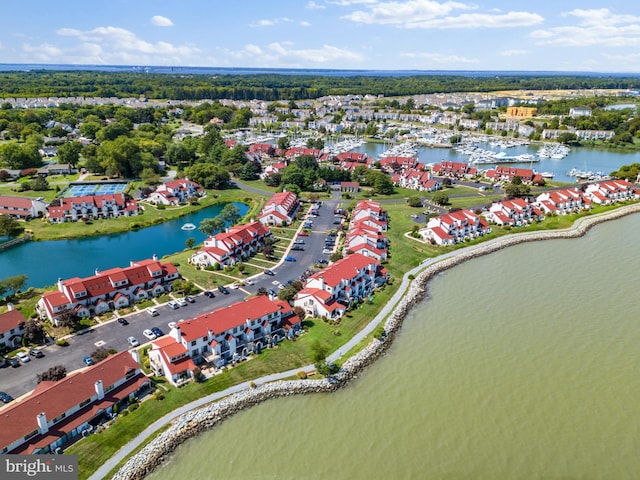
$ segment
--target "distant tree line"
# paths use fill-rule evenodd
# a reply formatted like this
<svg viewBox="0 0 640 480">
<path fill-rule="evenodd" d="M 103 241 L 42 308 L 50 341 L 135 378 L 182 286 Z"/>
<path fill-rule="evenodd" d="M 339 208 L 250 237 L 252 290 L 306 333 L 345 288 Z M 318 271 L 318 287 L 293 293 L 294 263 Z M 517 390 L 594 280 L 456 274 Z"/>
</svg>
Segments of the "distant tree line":
<svg viewBox="0 0 640 480">
<path fill-rule="evenodd" d="M 27 72 L 0 72 L 0 83 L 3 87 L 0 97 L 41 97 L 45 96 L 66 97 L 78 96 L 101 97 L 133 97 L 142 96 L 152 99 L 196 100 L 215 99 L 285 101 L 315 98 L 327 95 L 348 94 L 398 96 L 445 92 L 477 91 L 482 92 L 519 89 L 536 90 L 575 89 L 631 89 L 640 87 L 640 78 L 628 76 L 535 75 L 484 75 L 472 76 L 452 75 L 370 76 L 366 75 L 338 76 L 267 74 L 237 75 L 171 74 L 125 73 L 86 71 L 58 71 L 35 70 Z"/>
</svg>

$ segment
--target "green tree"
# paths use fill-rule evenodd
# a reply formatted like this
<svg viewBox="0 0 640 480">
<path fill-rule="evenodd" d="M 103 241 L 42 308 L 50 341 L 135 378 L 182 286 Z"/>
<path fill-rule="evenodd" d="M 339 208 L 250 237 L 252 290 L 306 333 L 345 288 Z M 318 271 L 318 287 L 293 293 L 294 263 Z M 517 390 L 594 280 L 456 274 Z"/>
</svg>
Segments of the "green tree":
<svg viewBox="0 0 640 480">
<path fill-rule="evenodd" d="M 46 337 L 46 332 L 43 325 L 40 321 L 31 319 L 25 322 L 24 329 L 24 335 L 23 337 L 27 344 L 43 344 Z"/>
<path fill-rule="evenodd" d="M 241 217 L 240 212 L 238 207 L 232 203 L 228 203 L 223 208 L 219 215 L 222 220 L 227 224 L 233 225 L 238 222 Z"/>
<path fill-rule="evenodd" d="M 3 285 L 14 294 L 18 293 L 18 292 L 24 288 L 28 279 L 28 275 L 19 275 L 5 278 L 2 282 Z"/>
<path fill-rule="evenodd" d="M 212 236 L 216 233 L 224 231 L 225 226 L 225 222 L 220 216 L 215 217 L 202 220 L 199 226 L 199 231 L 208 236 Z"/>
<path fill-rule="evenodd" d="M 449 199 L 448 195 L 444 192 L 436 192 L 432 197 L 431 201 L 436 204 L 439 205 L 448 205 L 449 203 Z"/>
<path fill-rule="evenodd" d="M 20 222 L 9 215 L 4 214 L 0 214 L 0 236 L 18 237 L 22 233 L 24 229 Z"/>
<path fill-rule="evenodd" d="M 185 175 L 190 179 L 207 189 L 223 189 L 228 187 L 230 179 L 229 172 L 223 168 L 213 164 L 207 163 L 199 163 L 186 168 L 185 171 Z"/>
<path fill-rule="evenodd" d="M 156 173 L 154 169 L 147 167 L 141 171 L 140 175 L 140 179 L 147 185 L 157 185 L 162 183 L 160 175 Z"/>
<path fill-rule="evenodd" d="M 190 237 L 186 239 L 185 244 L 186 248 L 191 249 L 195 244 L 195 238 L 191 237 Z"/>
<path fill-rule="evenodd" d="M 77 166 L 82 149 L 82 145 L 78 142 L 73 141 L 65 143 L 59 146 L 57 150 L 57 155 L 59 159 L 59 163 L 65 164 L 69 164 L 74 168 Z"/>
<path fill-rule="evenodd" d="M 38 384 L 44 381 L 50 381 L 55 382 L 60 380 L 66 377 L 67 372 L 65 367 L 61 365 L 57 365 L 50 368 L 46 371 L 42 373 L 37 375 L 37 382 Z"/>
<path fill-rule="evenodd" d="M 507 196 L 518 197 L 529 195 L 530 191 L 530 187 L 522 182 L 522 177 L 515 175 L 511 182 L 506 185 L 504 189 Z"/>
<path fill-rule="evenodd" d="M 411 196 L 413 197 L 409 197 L 407 200 L 408 205 L 412 207 L 422 207 L 422 202 L 421 198 L 416 196 Z"/>
</svg>

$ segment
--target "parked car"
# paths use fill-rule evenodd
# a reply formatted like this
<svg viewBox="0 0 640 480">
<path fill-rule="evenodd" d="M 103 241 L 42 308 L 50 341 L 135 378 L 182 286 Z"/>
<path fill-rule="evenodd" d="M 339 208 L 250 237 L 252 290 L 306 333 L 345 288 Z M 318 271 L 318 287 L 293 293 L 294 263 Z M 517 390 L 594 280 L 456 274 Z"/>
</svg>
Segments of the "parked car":
<svg viewBox="0 0 640 480">
<path fill-rule="evenodd" d="M 221 285 L 221 286 L 218 287 L 218 291 L 221 293 L 225 294 L 229 294 L 229 290 L 225 287 Z"/>
<path fill-rule="evenodd" d="M 319 264 L 324 264 L 324 265 L 328 264 L 328 261 L 325 259 L 319 259 L 315 262 Z"/>
<path fill-rule="evenodd" d="M 82 358 L 83 363 L 87 366 L 92 366 L 94 363 L 90 356 L 87 356 Z"/>
<path fill-rule="evenodd" d="M 173 329 L 177 324 L 177 322 L 169 322 L 168 325 L 169 329 Z"/>
<path fill-rule="evenodd" d="M 297 239 L 293 242 L 296 244 L 305 244 L 305 243 L 304 239 Z"/>
<path fill-rule="evenodd" d="M 309 234 L 307 232 L 303 231 L 299 233 L 299 236 L 307 237 Z"/>
<path fill-rule="evenodd" d="M 332 254 L 333 252 L 333 250 L 329 248 L 324 248 L 322 251 L 323 254 Z"/>
<path fill-rule="evenodd" d="M 245 282 L 248 285 L 254 285 L 255 282 L 251 279 L 246 279 Z"/>
<path fill-rule="evenodd" d="M 143 331 L 143 335 L 149 340 L 153 340 L 157 338 L 157 337 L 150 329 L 146 329 Z"/>
<path fill-rule="evenodd" d="M 128 337 L 128 343 L 130 346 L 131 347 L 136 347 L 140 345 L 139 341 L 135 338 L 135 337 L 132 336 Z"/>
<path fill-rule="evenodd" d="M 19 351 L 16 355 L 17 358 L 20 362 L 25 363 L 29 362 L 30 360 L 29 356 L 23 351 Z"/>
<path fill-rule="evenodd" d="M 302 251 L 304 251 L 304 246 L 297 244 L 296 244 L 291 247 L 291 250 Z"/>
<path fill-rule="evenodd" d="M 159 313 L 156 308 L 152 307 L 147 307 L 149 308 L 146 308 L 147 313 L 148 313 L 152 316 L 158 316 L 159 314 Z"/>
<path fill-rule="evenodd" d="M 180 307 L 178 303 L 175 301 L 169 301 L 167 304 L 167 306 L 173 309 L 178 309 Z"/>
<path fill-rule="evenodd" d="M 30 355 L 36 358 L 40 358 L 44 357 L 44 355 L 41 350 L 40 350 L 36 348 L 31 348 L 29 351 L 29 355 Z"/>
<path fill-rule="evenodd" d="M 296 262 L 296 258 L 295 258 L 291 256 L 285 256 L 284 259 L 285 261 L 292 262 Z"/>
<path fill-rule="evenodd" d="M 239 282 L 235 282 L 229 286 L 233 289 L 239 289 L 241 285 Z"/>
<path fill-rule="evenodd" d="M 2 401 L 4 403 L 8 403 L 14 400 L 14 398 L 5 392 L 1 391 L 0 392 L 0 401 Z"/>
<path fill-rule="evenodd" d="M 274 276 L 275 274 L 272 270 L 266 269 L 264 271 L 265 274 L 270 276 Z"/>
<path fill-rule="evenodd" d="M 209 291 L 205 291 L 204 294 L 206 297 L 211 298 L 215 298 L 215 296 L 213 292 Z"/>
<path fill-rule="evenodd" d="M 187 296 L 186 298 L 185 296 L 185 300 L 190 303 L 195 303 L 195 299 L 191 296 Z"/>
<path fill-rule="evenodd" d="M 156 337 L 160 337 L 164 335 L 164 333 L 160 328 L 156 327 L 152 327 L 151 330 Z"/>
<path fill-rule="evenodd" d="M 177 302 L 179 306 L 183 307 L 188 306 L 188 302 L 184 298 L 180 298 L 175 301 Z"/>
<path fill-rule="evenodd" d="M 7 361 L 10 365 L 12 368 L 16 368 L 20 366 L 20 362 L 15 358 L 11 357 L 12 358 L 8 358 Z"/>
<path fill-rule="evenodd" d="M 121 317 L 120 317 L 116 320 L 122 325 L 128 325 L 129 323 L 125 318 Z"/>
<path fill-rule="evenodd" d="M 275 290 L 271 289 L 270 289 L 266 291 L 267 295 L 272 296 L 277 296 L 277 292 Z"/>
</svg>

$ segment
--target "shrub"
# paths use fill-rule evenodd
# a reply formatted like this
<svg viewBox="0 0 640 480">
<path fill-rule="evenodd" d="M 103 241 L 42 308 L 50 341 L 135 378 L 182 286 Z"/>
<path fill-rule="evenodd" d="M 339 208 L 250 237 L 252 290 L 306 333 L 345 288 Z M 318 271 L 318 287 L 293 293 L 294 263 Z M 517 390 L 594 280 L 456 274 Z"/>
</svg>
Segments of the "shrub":
<svg viewBox="0 0 640 480">
<path fill-rule="evenodd" d="M 298 378 L 302 379 L 306 379 L 307 377 L 307 373 L 304 371 L 298 371 L 297 374 Z"/>
<path fill-rule="evenodd" d="M 256 388 L 257 386 L 255 382 L 251 381 L 249 384 L 250 388 Z"/>
<path fill-rule="evenodd" d="M 59 339 L 56 341 L 56 345 L 63 347 L 65 347 L 69 345 L 68 341 L 65 339 Z"/>
</svg>

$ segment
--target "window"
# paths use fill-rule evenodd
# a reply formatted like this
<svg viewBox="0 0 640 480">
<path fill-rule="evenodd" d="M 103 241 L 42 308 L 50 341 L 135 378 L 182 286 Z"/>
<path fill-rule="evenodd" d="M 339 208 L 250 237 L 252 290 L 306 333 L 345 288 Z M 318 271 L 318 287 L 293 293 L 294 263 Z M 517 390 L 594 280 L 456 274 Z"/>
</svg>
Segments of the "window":
<svg viewBox="0 0 640 480">
<path fill-rule="evenodd" d="M 191 342 L 191 346 L 195 346 L 196 345 L 196 341 L 195 340 Z"/>
<path fill-rule="evenodd" d="M 66 417 L 66 413 L 62 413 L 61 415 L 53 419 L 52 423 L 55 424 L 57 423 Z"/>
<path fill-rule="evenodd" d="M 202 337 L 202 341 L 205 342 L 207 342 L 207 337 L 205 336 L 206 337 Z"/>
</svg>

